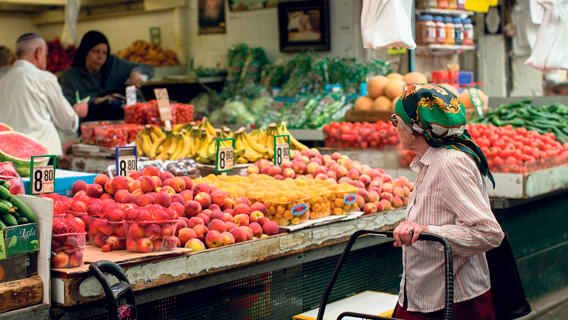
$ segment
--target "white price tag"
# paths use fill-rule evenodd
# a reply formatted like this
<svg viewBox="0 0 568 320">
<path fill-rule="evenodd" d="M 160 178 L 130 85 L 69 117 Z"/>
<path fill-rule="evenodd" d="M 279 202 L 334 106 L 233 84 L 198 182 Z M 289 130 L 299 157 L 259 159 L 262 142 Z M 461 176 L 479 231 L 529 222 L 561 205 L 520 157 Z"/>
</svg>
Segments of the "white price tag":
<svg viewBox="0 0 568 320">
<path fill-rule="evenodd" d="M 290 148 L 288 143 L 284 143 L 282 144 L 278 144 L 276 145 L 275 154 L 275 165 L 277 166 L 281 166 L 283 162 L 291 160 L 290 159 Z"/>
<path fill-rule="evenodd" d="M 32 186 L 32 194 L 52 193 L 54 192 L 55 170 L 53 165 L 42 166 L 34 167 L 30 178 L 30 182 Z"/>
<path fill-rule="evenodd" d="M 132 86 L 127 86 L 126 89 L 126 105 L 128 106 L 133 105 L 137 103 L 136 94 L 136 88 L 133 84 Z"/>
<path fill-rule="evenodd" d="M 172 119 L 172 115 L 171 111 L 169 98 L 168 96 L 167 89 L 163 88 L 155 88 L 154 91 L 158 104 L 159 112 L 161 120 L 165 122 L 167 121 L 171 121 Z"/>
<path fill-rule="evenodd" d="M 116 147 L 116 176 L 127 176 L 131 173 L 137 170 L 137 154 L 136 147 Z"/>
<path fill-rule="evenodd" d="M 217 172 L 220 172 L 229 171 L 233 169 L 234 161 L 234 151 L 232 147 L 220 147 L 217 156 L 218 157 L 217 162 Z"/>
</svg>

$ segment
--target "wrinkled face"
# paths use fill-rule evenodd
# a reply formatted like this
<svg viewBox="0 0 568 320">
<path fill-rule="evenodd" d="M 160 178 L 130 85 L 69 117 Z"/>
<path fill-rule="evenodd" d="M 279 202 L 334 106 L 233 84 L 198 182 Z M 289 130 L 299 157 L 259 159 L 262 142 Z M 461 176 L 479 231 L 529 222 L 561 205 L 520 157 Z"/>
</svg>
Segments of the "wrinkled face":
<svg viewBox="0 0 568 320">
<path fill-rule="evenodd" d="M 85 67 L 90 73 L 94 73 L 98 71 L 103 66 L 106 61 L 108 52 L 108 47 L 105 43 L 100 43 L 92 48 L 87 54 L 85 62 Z"/>
<path fill-rule="evenodd" d="M 400 117 L 396 116 L 396 120 L 392 121 L 393 123 L 397 128 L 403 148 L 409 150 L 413 149 L 415 147 L 415 143 L 416 137 L 410 133 L 409 128 L 405 125 L 404 125 L 403 121 Z"/>
</svg>

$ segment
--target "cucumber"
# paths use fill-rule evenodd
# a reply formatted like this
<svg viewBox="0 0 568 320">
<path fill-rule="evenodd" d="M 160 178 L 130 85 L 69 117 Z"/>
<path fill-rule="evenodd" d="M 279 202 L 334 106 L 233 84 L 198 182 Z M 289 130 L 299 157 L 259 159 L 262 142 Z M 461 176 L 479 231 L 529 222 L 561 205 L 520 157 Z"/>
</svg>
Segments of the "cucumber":
<svg viewBox="0 0 568 320">
<path fill-rule="evenodd" d="M 0 186 L 0 199 L 4 199 L 9 200 L 12 196 L 8 189 L 9 188 L 3 187 L 5 186 Z"/>
<path fill-rule="evenodd" d="M 5 230 L 7 226 L 6 225 L 0 218 L 0 230 Z M 2 239 L 1 239 L 2 241 L 4 240 Z"/>
<path fill-rule="evenodd" d="M 9 200 L 17 209 L 22 216 L 26 218 L 31 222 L 33 223 L 37 222 L 37 219 L 35 215 L 29 206 L 18 199 L 16 197 L 12 196 Z"/>
<path fill-rule="evenodd" d="M 16 218 L 10 214 L 8 213 L 2 213 L 4 214 L 0 214 L 0 217 L 7 226 L 16 226 L 18 223 Z"/>
<path fill-rule="evenodd" d="M 9 205 L 5 203 L 0 202 L 0 214 L 6 213 L 10 213 L 14 211 L 13 206 L 10 202 L 10 205 Z"/>
<path fill-rule="evenodd" d="M 29 223 L 29 220 L 27 218 L 23 217 L 19 217 L 16 219 L 19 225 L 25 224 Z"/>
</svg>

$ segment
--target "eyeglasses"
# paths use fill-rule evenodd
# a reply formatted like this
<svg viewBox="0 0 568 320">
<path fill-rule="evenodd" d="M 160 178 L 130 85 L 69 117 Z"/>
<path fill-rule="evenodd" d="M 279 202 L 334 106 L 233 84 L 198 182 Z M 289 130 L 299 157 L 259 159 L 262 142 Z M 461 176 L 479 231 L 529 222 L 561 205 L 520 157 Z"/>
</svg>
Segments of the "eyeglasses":
<svg viewBox="0 0 568 320">
<path fill-rule="evenodd" d="M 392 115 L 391 113 L 390 120 L 391 122 L 394 127 L 398 127 L 398 118 L 396 114 L 394 112 Z"/>
</svg>

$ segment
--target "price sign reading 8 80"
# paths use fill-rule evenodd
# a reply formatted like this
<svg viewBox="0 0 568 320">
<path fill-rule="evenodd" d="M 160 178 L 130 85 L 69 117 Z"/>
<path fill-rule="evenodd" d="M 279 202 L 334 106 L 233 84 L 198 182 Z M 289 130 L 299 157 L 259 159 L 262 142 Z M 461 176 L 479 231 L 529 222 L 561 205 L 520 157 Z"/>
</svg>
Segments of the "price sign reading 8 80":
<svg viewBox="0 0 568 320">
<path fill-rule="evenodd" d="M 56 165 L 55 162 L 56 160 L 54 155 L 48 155 L 44 156 L 32 156 L 30 167 L 30 194 L 37 194 L 52 193 L 54 192 L 55 174 Z M 39 158 L 48 158 L 52 161 L 46 163 L 45 165 L 35 166 L 33 165 L 39 161 L 33 160 Z"/>
<path fill-rule="evenodd" d="M 230 138 L 226 139 L 217 139 L 217 152 L 215 170 L 218 173 L 226 172 L 232 170 L 234 165 L 234 139 Z M 230 143 L 230 147 L 226 145 Z"/>
<path fill-rule="evenodd" d="M 116 147 L 116 176 L 127 176 L 131 173 L 137 170 L 137 150 L 135 146 L 131 147 Z"/>
<path fill-rule="evenodd" d="M 276 166 L 280 166 L 286 161 L 290 161 L 290 144 L 289 135 L 278 135 L 274 137 L 274 163 Z"/>
</svg>

